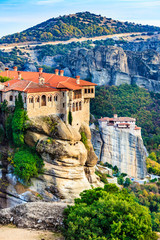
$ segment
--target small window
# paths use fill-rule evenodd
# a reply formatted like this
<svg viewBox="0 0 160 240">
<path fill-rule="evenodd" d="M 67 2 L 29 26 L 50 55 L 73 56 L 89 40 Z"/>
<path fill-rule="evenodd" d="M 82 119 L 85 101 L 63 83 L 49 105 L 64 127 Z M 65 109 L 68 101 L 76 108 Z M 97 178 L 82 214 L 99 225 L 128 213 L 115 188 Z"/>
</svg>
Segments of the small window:
<svg viewBox="0 0 160 240">
<path fill-rule="evenodd" d="M 26 97 L 24 97 L 24 103 L 26 103 Z"/>
<path fill-rule="evenodd" d="M 54 96 L 54 101 L 58 101 L 58 96 Z"/>
<path fill-rule="evenodd" d="M 94 93 L 94 89 L 92 87 L 91 92 L 92 93 Z"/>
<path fill-rule="evenodd" d="M 33 103 L 33 97 L 31 98 L 29 98 L 29 103 Z"/>
<path fill-rule="evenodd" d="M 88 93 L 90 93 L 90 89 L 88 89 Z"/>
<path fill-rule="evenodd" d="M 73 103 L 73 109 L 72 107 L 74 113 L 75 109 L 75 103 Z"/>
<path fill-rule="evenodd" d="M 87 93 L 87 89 L 85 89 L 85 95 Z"/>
<path fill-rule="evenodd" d="M 63 93 L 63 98 L 64 96 L 64 91 Z"/>
<path fill-rule="evenodd" d="M 63 109 L 65 107 L 65 103 L 63 103 Z"/>
<path fill-rule="evenodd" d="M 48 98 L 48 102 L 52 102 L 52 96 L 49 96 Z"/>
<path fill-rule="evenodd" d="M 9 99 L 11 101 L 13 101 L 13 96 L 11 95 Z"/>
<path fill-rule="evenodd" d="M 79 102 L 79 110 L 82 110 L 82 104 L 83 103 Z"/>
<path fill-rule="evenodd" d="M 78 111 L 78 101 L 76 104 L 76 111 Z"/>
</svg>

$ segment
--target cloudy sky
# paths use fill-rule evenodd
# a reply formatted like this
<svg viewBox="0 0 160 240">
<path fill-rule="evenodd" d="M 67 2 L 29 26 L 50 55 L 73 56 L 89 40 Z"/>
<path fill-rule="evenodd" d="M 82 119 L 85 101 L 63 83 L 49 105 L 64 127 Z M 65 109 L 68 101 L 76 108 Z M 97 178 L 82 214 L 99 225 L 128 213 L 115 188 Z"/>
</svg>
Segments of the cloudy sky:
<svg viewBox="0 0 160 240">
<path fill-rule="evenodd" d="M 128 21 L 145 24 L 160 26 L 160 1 L 156 0 L 93 0 L 0 0 L 0 37 L 9 34 L 16 32 L 19 32 L 25 29 L 41 22 L 50 18 L 71 13 L 74 13 L 82 11 L 91 11 L 89 12 L 100 14 L 104 16 L 110 17 L 117 20 Z"/>
</svg>

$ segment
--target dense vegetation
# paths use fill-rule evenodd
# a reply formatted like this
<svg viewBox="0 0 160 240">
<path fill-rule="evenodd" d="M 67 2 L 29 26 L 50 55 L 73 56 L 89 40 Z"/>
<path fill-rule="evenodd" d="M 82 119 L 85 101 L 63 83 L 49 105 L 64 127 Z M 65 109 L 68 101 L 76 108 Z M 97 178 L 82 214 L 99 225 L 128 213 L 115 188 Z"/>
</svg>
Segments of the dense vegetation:
<svg viewBox="0 0 160 240">
<path fill-rule="evenodd" d="M 85 191 L 81 193 L 81 199 L 75 199 L 75 206 L 70 206 L 65 210 L 64 229 L 64 235 L 66 240 L 72 240 L 76 239 L 79 240 L 83 239 L 89 240 L 87 239 L 112 240 L 151 240 L 158 239 L 152 231 L 151 224 L 151 217 L 147 208 L 140 205 L 136 202 L 134 197 L 129 194 L 126 189 L 119 190 L 117 186 L 113 184 L 108 184 L 103 188 L 99 188 Z"/>
<path fill-rule="evenodd" d="M 53 18 L 39 24 L 22 32 L 2 37 L 0 40 L 0 43 L 13 43 L 17 42 L 36 41 L 46 41 L 63 40 L 67 40 L 74 37 L 78 37 L 77 38 L 85 36 L 86 37 L 91 37 L 112 34 L 116 33 L 139 32 L 151 32 L 160 31 L 159 27 L 150 26 L 126 22 L 122 22 L 114 20 L 110 18 L 103 17 L 100 15 L 91 14 L 90 12 L 81 12 L 71 15 L 61 16 L 57 18 Z"/>
<path fill-rule="evenodd" d="M 14 112 L 9 109 L 6 101 L 4 101 L 0 108 L 1 114 L 4 115 L 5 120 L 6 118 L 5 125 L 5 132 L 1 133 L 0 142 L 2 144 L 7 141 L 9 142 L 13 149 L 13 152 L 8 154 L 8 159 L 9 163 L 13 166 L 13 172 L 17 177 L 18 179 L 22 180 L 24 184 L 30 184 L 30 178 L 35 177 L 39 174 L 43 172 L 43 168 L 44 164 L 42 159 L 41 158 L 36 152 L 34 148 L 30 148 L 25 145 L 24 138 L 25 131 L 27 128 L 26 120 L 28 120 L 27 114 L 24 108 L 22 97 L 20 93 L 19 94 L 17 99 L 16 99 Z"/>
<path fill-rule="evenodd" d="M 6 64 L 10 64 L 12 66 L 17 66 L 19 70 L 23 70 L 25 64 L 28 60 L 28 56 L 27 52 L 26 55 L 19 49 L 16 47 L 14 48 L 9 52 L 4 52 L 0 50 L 0 63 L 1 61 L 4 65 Z"/>
<path fill-rule="evenodd" d="M 160 94 L 156 93 L 150 93 L 144 89 L 139 87 L 135 85 L 135 86 L 125 84 L 120 86 L 102 87 L 97 87 L 96 92 L 96 97 L 91 102 L 91 113 L 97 118 L 108 116 L 108 117 L 112 117 L 115 112 L 120 116 L 124 116 L 133 117 L 137 119 L 137 125 L 142 127 L 142 134 L 144 142 L 149 152 L 155 152 L 158 160 L 160 163 L 160 151 L 159 147 L 160 141 Z"/>
<path fill-rule="evenodd" d="M 137 183 L 135 183 L 131 184 L 128 188 L 128 191 L 135 197 L 139 204 L 148 207 L 151 213 L 152 225 L 153 232 L 154 231 L 160 232 L 160 184 L 159 182 L 157 183 L 153 183 L 141 185 Z"/>
</svg>

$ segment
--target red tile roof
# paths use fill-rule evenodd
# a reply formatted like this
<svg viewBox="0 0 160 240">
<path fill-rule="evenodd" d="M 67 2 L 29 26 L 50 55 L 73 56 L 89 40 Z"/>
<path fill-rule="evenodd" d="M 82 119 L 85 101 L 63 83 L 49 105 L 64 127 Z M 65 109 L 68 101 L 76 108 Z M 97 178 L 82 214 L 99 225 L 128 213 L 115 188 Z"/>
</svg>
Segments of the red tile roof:
<svg viewBox="0 0 160 240">
<path fill-rule="evenodd" d="M 76 83 L 76 79 L 74 78 L 47 73 L 42 73 L 41 75 L 45 80 L 45 84 L 42 86 L 39 85 L 39 72 L 28 72 L 20 71 L 22 80 L 18 80 L 18 71 L 9 71 L 0 72 L 0 76 L 7 77 L 9 77 L 11 80 L 4 83 L 4 84 L 7 88 L 6 87 L 5 91 L 13 90 L 30 92 L 53 91 L 57 91 L 57 89 L 70 90 L 77 90 L 81 89 L 85 86 L 96 86 L 96 84 L 86 81 L 82 80 L 81 79 L 79 84 Z M 29 82 L 33 82 L 30 85 Z"/>
<path fill-rule="evenodd" d="M 107 121 L 110 122 L 108 121 L 121 122 L 130 122 L 134 121 L 135 123 L 136 119 L 134 118 L 127 117 L 123 117 L 111 118 L 105 117 L 98 120 L 103 122 Z"/>
</svg>

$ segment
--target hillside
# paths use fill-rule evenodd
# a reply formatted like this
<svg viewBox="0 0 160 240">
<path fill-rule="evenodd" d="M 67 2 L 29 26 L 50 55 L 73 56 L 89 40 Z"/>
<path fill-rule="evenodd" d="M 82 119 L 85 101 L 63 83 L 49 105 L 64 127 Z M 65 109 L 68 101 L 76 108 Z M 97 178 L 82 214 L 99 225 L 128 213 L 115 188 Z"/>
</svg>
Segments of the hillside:
<svg viewBox="0 0 160 240">
<path fill-rule="evenodd" d="M 137 119 L 137 125 L 142 127 L 142 136 L 145 144 L 149 152 L 153 151 L 156 153 L 159 163 L 160 159 L 160 151 L 159 147 L 160 139 L 160 94 L 152 93 L 147 92 L 145 89 L 140 88 L 137 86 L 133 86 L 125 84 L 118 87 L 117 86 L 105 87 L 97 87 L 96 92 L 96 97 L 91 102 L 91 113 L 97 118 L 104 117 L 109 116 L 107 117 L 112 117 L 114 112 L 120 116 L 124 116 L 133 117 Z"/>
<path fill-rule="evenodd" d="M 16 33 L 11 35 L 5 36 L 0 39 L 0 43 L 14 43 L 30 41 L 42 41 L 46 42 L 48 41 L 63 40 L 67 40 L 74 37 L 78 38 L 83 37 L 90 37 L 99 36 L 118 33 L 139 32 L 149 32 L 160 31 L 160 28 L 158 27 L 151 26 L 119 21 L 104 17 L 100 15 L 93 14 L 89 12 L 79 12 L 79 13 L 62 16 L 56 18 L 52 18 L 48 20 L 26 30 L 19 33 Z"/>
</svg>

